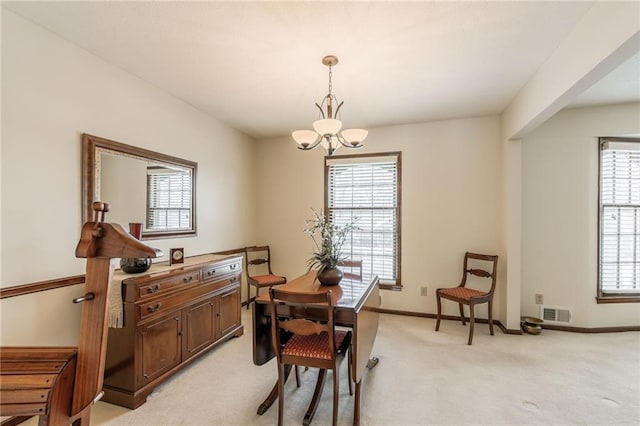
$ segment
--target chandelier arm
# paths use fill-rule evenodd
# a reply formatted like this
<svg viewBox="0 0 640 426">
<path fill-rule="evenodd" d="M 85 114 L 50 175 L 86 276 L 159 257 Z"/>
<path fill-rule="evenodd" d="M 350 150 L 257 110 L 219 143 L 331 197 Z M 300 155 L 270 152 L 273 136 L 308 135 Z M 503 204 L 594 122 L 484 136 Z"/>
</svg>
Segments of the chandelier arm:
<svg viewBox="0 0 640 426">
<path fill-rule="evenodd" d="M 325 119 L 326 118 L 325 115 L 324 111 L 323 111 L 321 106 L 317 103 L 315 103 L 315 106 L 319 109 L 322 116 L 322 119 Z"/>
<path fill-rule="evenodd" d="M 357 144 L 350 143 L 344 139 L 340 131 L 337 135 L 336 133 L 336 138 L 341 145 L 347 148 L 360 148 L 364 146 L 361 142 L 357 142 Z"/>
<path fill-rule="evenodd" d="M 318 135 L 317 139 L 312 143 L 306 146 L 298 145 L 298 149 L 303 150 L 311 150 L 315 148 L 323 140 L 323 136 L 319 135 Z"/>
<path fill-rule="evenodd" d="M 337 119 L 339 111 L 341 107 L 344 103 L 344 101 L 343 101 L 341 102 L 340 102 L 335 112 L 334 117 L 336 117 Z"/>
</svg>

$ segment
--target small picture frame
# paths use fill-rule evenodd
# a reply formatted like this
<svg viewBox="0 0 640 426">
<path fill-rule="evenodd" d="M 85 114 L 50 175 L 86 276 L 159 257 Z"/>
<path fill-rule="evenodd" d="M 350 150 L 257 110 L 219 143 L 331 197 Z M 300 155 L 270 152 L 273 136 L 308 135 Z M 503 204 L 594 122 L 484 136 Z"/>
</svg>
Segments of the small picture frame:
<svg viewBox="0 0 640 426">
<path fill-rule="evenodd" d="M 171 248 L 170 251 L 169 264 L 171 265 L 184 263 L 184 249 L 182 248 Z"/>
</svg>

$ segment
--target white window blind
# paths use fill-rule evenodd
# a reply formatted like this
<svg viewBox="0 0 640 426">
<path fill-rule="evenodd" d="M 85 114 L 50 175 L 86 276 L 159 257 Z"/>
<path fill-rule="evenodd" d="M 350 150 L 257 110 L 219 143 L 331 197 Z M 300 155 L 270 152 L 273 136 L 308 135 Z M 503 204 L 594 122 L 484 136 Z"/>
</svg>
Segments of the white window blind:
<svg viewBox="0 0 640 426">
<path fill-rule="evenodd" d="M 599 252 L 599 284 L 601 293 L 619 294 L 640 293 L 640 140 L 634 142 L 603 139 L 600 142 L 600 219 Z"/>
<path fill-rule="evenodd" d="M 192 191 L 190 174 L 184 171 L 161 168 L 155 168 L 149 167 L 147 175 L 148 189 L 147 229 L 153 231 L 191 229 L 191 197 Z"/>
<path fill-rule="evenodd" d="M 379 157 L 355 157 L 345 158 L 335 157 L 327 159 L 326 188 L 327 211 L 332 222 L 338 225 L 343 225 L 354 220 L 358 229 L 352 232 L 350 239 L 345 242 L 343 250 L 349 259 L 363 261 L 363 275 L 377 275 L 383 284 L 399 284 L 399 220 L 400 216 L 399 195 L 399 155 Z"/>
</svg>

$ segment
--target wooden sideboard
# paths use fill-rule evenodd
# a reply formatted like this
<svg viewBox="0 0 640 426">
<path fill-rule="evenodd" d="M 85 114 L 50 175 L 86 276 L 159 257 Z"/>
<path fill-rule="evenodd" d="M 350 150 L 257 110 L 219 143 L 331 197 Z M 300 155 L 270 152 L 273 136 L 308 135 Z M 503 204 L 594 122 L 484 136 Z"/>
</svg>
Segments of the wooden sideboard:
<svg viewBox="0 0 640 426">
<path fill-rule="evenodd" d="M 122 291 L 124 306 L 124 328 L 109 328 L 104 381 L 104 401 L 134 409 L 142 405 L 155 387 L 209 349 L 229 339 L 244 334 L 240 315 L 241 299 L 240 290 L 242 266 L 242 256 L 205 255 L 187 259 L 183 266 L 153 265 L 150 271 L 142 274 L 122 274 L 115 279 L 122 279 Z"/>
</svg>

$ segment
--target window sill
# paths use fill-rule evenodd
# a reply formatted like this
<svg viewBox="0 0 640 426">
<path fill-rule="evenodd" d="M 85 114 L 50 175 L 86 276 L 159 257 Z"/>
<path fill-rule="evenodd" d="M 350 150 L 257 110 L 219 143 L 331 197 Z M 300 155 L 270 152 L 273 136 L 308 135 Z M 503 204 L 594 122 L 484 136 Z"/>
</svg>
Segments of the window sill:
<svg viewBox="0 0 640 426">
<path fill-rule="evenodd" d="M 598 304 L 615 303 L 640 303 L 640 295 L 608 295 L 606 296 L 603 295 L 595 297 Z"/>
<path fill-rule="evenodd" d="M 402 286 L 397 284 L 379 284 L 379 288 L 382 290 L 400 291 L 402 290 Z"/>
</svg>

